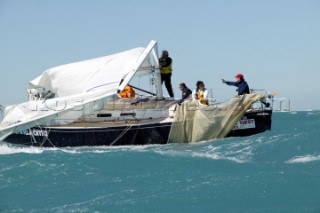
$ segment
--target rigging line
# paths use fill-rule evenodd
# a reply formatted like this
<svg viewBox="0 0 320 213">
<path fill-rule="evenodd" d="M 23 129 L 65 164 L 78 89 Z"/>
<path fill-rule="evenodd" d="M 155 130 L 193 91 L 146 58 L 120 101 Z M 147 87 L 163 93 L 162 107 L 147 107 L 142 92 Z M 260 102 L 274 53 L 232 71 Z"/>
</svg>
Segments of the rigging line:
<svg viewBox="0 0 320 213">
<path fill-rule="evenodd" d="M 49 141 L 49 142 L 52 147 L 56 147 L 55 146 L 49 138 L 50 130 L 49 130 L 47 134 L 45 136 L 45 138 L 44 138 L 42 143 L 40 147 L 42 147 L 45 142 L 48 141 Z"/>
<path fill-rule="evenodd" d="M 129 84 L 127 85 L 133 88 L 141 91 L 152 95 L 155 96 L 156 96 L 156 94 L 143 89 L 133 86 Z"/>
<path fill-rule="evenodd" d="M 37 144 L 38 143 L 33 134 L 33 131 L 31 131 L 31 128 L 28 128 L 30 133 L 30 136 L 33 141 L 33 143 Z"/>
<path fill-rule="evenodd" d="M 86 92 L 90 92 L 90 91 L 99 87 L 100 87 L 112 84 L 116 84 L 119 82 L 115 81 L 113 82 L 111 82 L 103 84 L 90 88 L 91 89 L 86 90 Z"/>
<path fill-rule="evenodd" d="M 117 141 L 129 131 L 133 125 L 128 126 L 125 130 L 124 128 L 123 132 L 111 143 L 110 142 L 110 146 L 114 145 Z"/>
<path fill-rule="evenodd" d="M 134 144 L 134 142 L 138 133 L 140 126 L 138 126 L 135 133 L 133 137 L 132 136 L 131 144 Z"/>
<path fill-rule="evenodd" d="M 46 134 L 44 134 L 44 137 L 42 142 L 41 143 L 40 147 L 43 147 L 43 145 L 46 141 L 47 140 L 48 140 L 51 146 L 54 147 L 55 147 L 55 146 L 49 138 L 48 136 L 49 136 L 50 131 Z M 36 121 L 35 120 L 36 124 L 41 131 L 45 131 L 41 128 L 41 125 Z"/>
<path fill-rule="evenodd" d="M 29 128 L 29 132 L 31 137 L 33 141 L 33 143 L 37 144 L 38 143 L 33 133 L 33 132 L 29 126 L 28 130 Z M 36 120 L 36 127 L 37 125 L 40 129 L 41 131 L 41 128 L 39 124 L 38 124 Z"/>
</svg>

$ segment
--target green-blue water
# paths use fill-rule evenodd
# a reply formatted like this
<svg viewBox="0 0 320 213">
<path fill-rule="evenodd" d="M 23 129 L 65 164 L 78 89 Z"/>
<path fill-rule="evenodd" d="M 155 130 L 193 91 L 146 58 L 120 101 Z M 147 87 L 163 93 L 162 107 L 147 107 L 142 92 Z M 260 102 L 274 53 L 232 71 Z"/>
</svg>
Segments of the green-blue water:
<svg viewBox="0 0 320 213">
<path fill-rule="evenodd" d="M 320 110 L 311 112 L 283 113 L 274 113 L 272 130 L 258 135 L 240 138 L 231 138 L 195 144 L 171 144 L 167 145 L 112 147 L 95 147 L 52 149 L 21 147 L 0 143 L 0 212 L 262 212 L 320 212 Z"/>
</svg>

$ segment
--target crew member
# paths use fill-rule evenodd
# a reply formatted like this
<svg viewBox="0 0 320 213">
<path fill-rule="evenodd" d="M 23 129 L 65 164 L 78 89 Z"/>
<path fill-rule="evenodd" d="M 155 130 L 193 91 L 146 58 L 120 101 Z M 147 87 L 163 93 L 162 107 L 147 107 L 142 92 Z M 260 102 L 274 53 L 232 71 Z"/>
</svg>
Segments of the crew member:
<svg viewBox="0 0 320 213">
<path fill-rule="evenodd" d="M 135 92 L 132 87 L 131 87 L 127 85 L 123 91 L 121 92 L 120 93 L 120 97 L 123 98 L 134 98 L 135 96 Z"/>
<path fill-rule="evenodd" d="M 228 85 L 230 85 L 238 87 L 237 91 L 239 96 L 240 95 L 250 94 L 250 90 L 248 85 L 246 81 L 244 80 L 244 76 L 240 73 L 235 76 L 236 80 L 235 82 L 227 81 L 223 79 L 222 78 L 222 82 Z"/>
<path fill-rule="evenodd" d="M 194 90 L 192 94 L 193 100 L 198 100 L 201 104 L 206 105 L 210 104 L 209 103 L 208 98 L 208 91 L 205 87 L 204 83 L 202 81 L 198 81 L 196 84 L 196 89 Z"/>
<path fill-rule="evenodd" d="M 172 70 L 172 60 L 169 56 L 169 54 L 167 50 L 164 50 L 163 49 L 161 58 L 159 58 L 160 69 L 161 77 L 161 83 L 165 82 L 165 85 L 170 97 L 173 98 L 174 96 L 171 82 Z"/>
<path fill-rule="evenodd" d="M 179 106 L 182 102 L 184 102 L 185 99 L 189 98 L 192 93 L 192 91 L 187 87 L 185 83 L 180 83 L 179 86 L 180 91 L 181 89 L 182 97 L 178 102 Z"/>
</svg>

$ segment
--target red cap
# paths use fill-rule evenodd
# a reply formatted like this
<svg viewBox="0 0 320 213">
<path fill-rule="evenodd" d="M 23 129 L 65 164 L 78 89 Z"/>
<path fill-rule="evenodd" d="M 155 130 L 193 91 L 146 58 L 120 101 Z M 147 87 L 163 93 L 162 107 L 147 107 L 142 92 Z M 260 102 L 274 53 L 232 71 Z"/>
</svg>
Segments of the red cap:
<svg viewBox="0 0 320 213">
<path fill-rule="evenodd" d="M 235 78 L 243 78 L 243 75 L 240 73 L 236 75 Z"/>
</svg>

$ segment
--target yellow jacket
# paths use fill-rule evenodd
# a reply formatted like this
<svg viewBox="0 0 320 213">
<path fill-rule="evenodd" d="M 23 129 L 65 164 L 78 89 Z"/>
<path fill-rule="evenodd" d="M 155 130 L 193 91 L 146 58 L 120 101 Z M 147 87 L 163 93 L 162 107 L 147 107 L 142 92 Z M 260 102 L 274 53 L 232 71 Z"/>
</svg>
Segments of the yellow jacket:
<svg viewBox="0 0 320 213">
<path fill-rule="evenodd" d="M 160 72 L 162 74 L 167 74 L 172 73 L 172 59 L 169 57 L 165 58 L 160 58 L 159 61 L 161 67 Z"/>
</svg>

